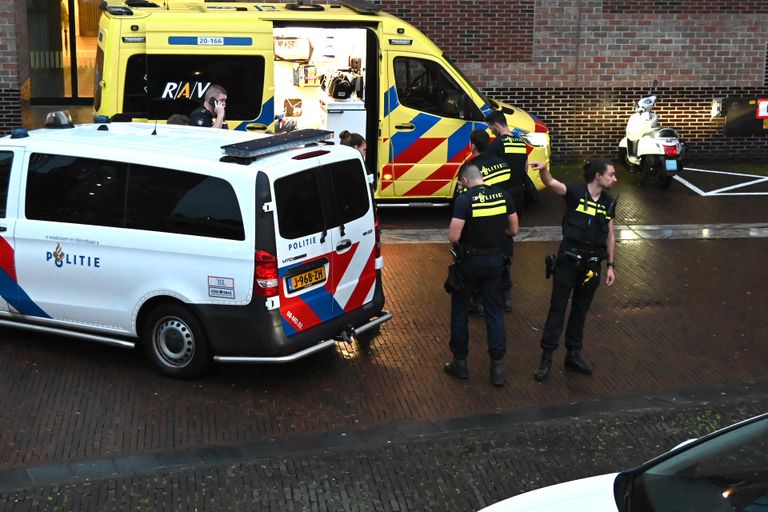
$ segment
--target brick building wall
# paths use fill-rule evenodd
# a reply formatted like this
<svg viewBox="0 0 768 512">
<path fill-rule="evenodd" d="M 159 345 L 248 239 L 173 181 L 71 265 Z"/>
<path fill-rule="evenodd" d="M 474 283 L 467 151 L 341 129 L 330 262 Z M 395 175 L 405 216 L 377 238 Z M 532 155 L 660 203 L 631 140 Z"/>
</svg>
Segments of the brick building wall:
<svg viewBox="0 0 768 512">
<path fill-rule="evenodd" d="M 28 71 L 28 67 L 19 64 L 19 53 L 24 50 L 26 42 L 26 0 L 0 0 L 0 134 L 8 133 L 12 128 L 23 126 L 23 105 L 29 103 Z"/>
<path fill-rule="evenodd" d="M 768 159 L 768 135 L 723 136 L 724 119 L 709 117 L 712 97 L 768 97 L 768 3 L 764 0 L 723 0 L 714 3 L 695 0 L 524 0 L 504 3 L 493 0 L 383 0 L 378 3 L 385 10 L 406 19 L 428 35 L 478 87 L 492 97 L 520 107 L 541 118 L 551 130 L 554 160 L 570 160 L 592 155 L 613 156 L 635 101 L 645 94 L 652 79 L 659 80 L 657 111 L 663 125 L 677 128 L 688 145 L 689 155 L 695 158 Z"/>
</svg>

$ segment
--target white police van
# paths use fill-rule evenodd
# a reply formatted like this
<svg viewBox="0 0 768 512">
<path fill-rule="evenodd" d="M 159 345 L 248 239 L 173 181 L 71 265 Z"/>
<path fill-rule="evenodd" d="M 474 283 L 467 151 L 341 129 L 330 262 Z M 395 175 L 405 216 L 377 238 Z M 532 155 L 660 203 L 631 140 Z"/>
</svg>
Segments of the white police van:
<svg viewBox="0 0 768 512">
<path fill-rule="evenodd" d="M 368 176 L 357 150 L 321 143 L 333 133 L 307 129 L 272 137 L 232 131 L 139 123 L 101 123 L 73 126 L 64 112 L 50 116 L 45 129 L 15 131 L 0 142 L 0 325 L 25 328 L 127 347 L 141 343 L 152 362 L 167 375 L 185 378 L 200 375 L 211 359 L 223 362 L 290 362 L 375 328 L 392 316 L 383 309 L 380 238 Z"/>
</svg>

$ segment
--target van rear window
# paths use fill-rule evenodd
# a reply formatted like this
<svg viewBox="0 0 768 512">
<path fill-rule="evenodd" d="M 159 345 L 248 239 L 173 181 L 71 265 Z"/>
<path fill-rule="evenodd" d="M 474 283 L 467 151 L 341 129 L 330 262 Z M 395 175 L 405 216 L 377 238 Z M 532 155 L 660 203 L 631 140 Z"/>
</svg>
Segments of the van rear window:
<svg viewBox="0 0 768 512">
<path fill-rule="evenodd" d="M 125 78 L 123 112 L 134 116 L 162 120 L 173 114 L 187 115 L 200 106 L 205 92 L 211 84 L 221 85 L 227 92 L 227 118 L 235 120 L 255 119 L 260 115 L 263 99 L 265 60 L 263 56 L 224 55 L 152 55 L 138 54 L 130 57 L 127 64 Z"/>
<path fill-rule="evenodd" d="M 62 155 L 35 153 L 31 155 L 26 190 L 26 218 L 37 220 L 126 228 L 238 240 L 245 239 L 241 213 L 235 192 L 229 183 L 222 179 L 188 172 L 127 163 Z"/>
</svg>

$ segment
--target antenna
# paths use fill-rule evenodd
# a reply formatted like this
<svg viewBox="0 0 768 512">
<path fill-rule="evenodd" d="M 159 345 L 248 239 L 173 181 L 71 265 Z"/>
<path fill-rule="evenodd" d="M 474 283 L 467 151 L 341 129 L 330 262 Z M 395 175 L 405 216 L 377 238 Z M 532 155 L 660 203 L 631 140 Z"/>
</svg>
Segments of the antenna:
<svg viewBox="0 0 768 512">
<path fill-rule="evenodd" d="M 155 120 L 155 123 L 153 131 L 151 134 L 152 135 L 157 135 L 157 129 L 156 131 L 157 125 L 157 120 Z"/>
</svg>

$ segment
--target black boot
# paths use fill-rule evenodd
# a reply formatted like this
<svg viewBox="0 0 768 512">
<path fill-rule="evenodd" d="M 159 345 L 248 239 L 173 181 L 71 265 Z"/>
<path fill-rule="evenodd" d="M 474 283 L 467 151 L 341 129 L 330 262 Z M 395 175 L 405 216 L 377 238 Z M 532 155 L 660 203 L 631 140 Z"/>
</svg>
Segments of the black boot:
<svg viewBox="0 0 768 512">
<path fill-rule="evenodd" d="M 593 372 L 593 367 L 581 357 L 580 350 L 575 349 L 573 350 L 568 350 L 565 360 L 565 369 L 586 375 L 591 375 Z"/>
<path fill-rule="evenodd" d="M 553 350 L 547 349 L 543 349 L 539 365 L 537 369 L 534 374 L 535 380 L 542 382 L 545 380 L 551 368 L 553 357 Z"/>
<path fill-rule="evenodd" d="M 503 364 L 502 360 L 491 360 L 490 372 L 491 380 L 494 386 L 499 387 L 503 385 L 504 381 Z"/>
<path fill-rule="evenodd" d="M 462 379 L 468 379 L 468 369 L 466 359 L 458 359 L 454 357 L 454 358 L 451 362 L 445 363 L 444 368 L 445 372 L 457 378 Z"/>
</svg>

